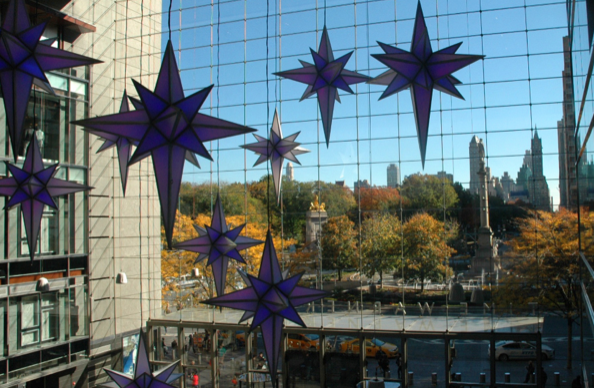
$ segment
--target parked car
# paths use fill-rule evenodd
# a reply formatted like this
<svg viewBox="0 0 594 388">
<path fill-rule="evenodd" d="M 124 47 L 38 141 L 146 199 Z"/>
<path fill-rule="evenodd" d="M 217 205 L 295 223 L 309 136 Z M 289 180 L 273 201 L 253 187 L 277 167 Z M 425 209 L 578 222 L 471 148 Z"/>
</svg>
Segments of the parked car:
<svg viewBox="0 0 594 388">
<path fill-rule="evenodd" d="M 288 347 L 291 349 L 299 349 L 304 350 L 315 349 L 318 342 L 319 336 L 314 334 L 306 335 L 302 334 L 298 334 L 288 333 Z"/>
<path fill-rule="evenodd" d="M 510 341 L 501 341 L 495 343 L 495 359 L 501 361 L 507 361 L 513 359 L 531 359 L 533 360 L 537 358 L 537 349 L 536 345 L 528 342 Z M 546 345 L 542 345 L 541 348 L 542 360 L 546 360 L 553 359 L 555 355 L 555 350 Z M 490 344 L 488 350 L 488 354 L 490 357 Z"/>
<path fill-rule="evenodd" d="M 346 341 L 351 340 L 354 338 L 352 337 L 339 335 L 337 336 L 331 335 L 333 336 L 327 336 L 326 339 L 326 343 L 327 351 L 340 351 L 340 347 L 343 342 Z M 315 348 L 319 350 L 319 339 L 317 339 L 313 342 L 315 343 Z"/>
<path fill-rule="evenodd" d="M 398 350 L 397 346 L 393 344 L 385 342 L 376 338 L 371 339 L 367 339 L 365 344 L 366 348 L 366 357 L 376 357 L 377 352 L 381 349 L 389 358 L 394 358 Z M 359 338 L 354 338 L 354 339 L 343 341 L 340 346 L 340 350 L 342 353 L 346 353 L 350 352 L 355 353 L 359 353 L 360 351 Z"/>
</svg>

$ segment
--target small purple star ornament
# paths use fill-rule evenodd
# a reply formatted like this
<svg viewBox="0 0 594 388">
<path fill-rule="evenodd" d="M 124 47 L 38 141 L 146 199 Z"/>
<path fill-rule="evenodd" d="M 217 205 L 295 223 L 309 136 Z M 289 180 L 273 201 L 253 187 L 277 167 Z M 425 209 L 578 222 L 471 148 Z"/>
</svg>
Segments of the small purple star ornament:
<svg viewBox="0 0 594 388">
<path fill-rule="evenodd" d="M 176 361 L 162 369 L 154 373 L 152 372 L 149 357 L 148 351 L 144 337 L 144 334 L 140 330 L 139 341 L 134 373 L 132 376 L 121 372 L 114 371 L 110 369 L 104 368 L 105 371 L 111 379 L 111 382 L 101 384 L 100 386 L 106 388 L 173 388 L 178 386 L 178 384 L 172 384 L 177 380 L 181 378 L 184 374 L 174 374 L 173 372 L 179 364 L 180 360 Z"/>
<path fill-rule="evenodd" d="M 261 328 L 267 360 L 269 364 L 273 387 L 276 387 L 276 379 L 284 319 L 287 319 L 305 328 L 305 324 L 297 312 L 295 307 L 326 297 L 328 293 L 324 291 L 303 287 L 297 285 L 304 273 L 298 274 L 288 278 L 281 270 L 270 231 L 268 231 L 258 277 L 247 274 L 241 274 L 248 277 L 247 288 L 204 301 L 204 303 L 216 306 L 232 308 L 245 311 L 240 322 L 253 318 L 250 329 Z"/>
<path fill-rule="evenodd" d="M 270 159 L 271 167 L 272 165 L 273 178 L 277 200 L 280 201 L 280 194 L 282 179 L 283 166 L 285 158 L 300 164 L 295 156 L 309 152 L 309 150 L 299 147 L 300 143 L 295 142 L 296 139 L 300 132 L 283 138 L 281 126 L 277 111 L 275 111 L 269 139 L 260 136 L 255 134 L 254 135 L 258 142 L 240 146 L 254 152 L 260 155 L 254 166 L 258 165 Z"/>
<path fill-rule="evenodd" d="M 318 52 L 310 49 L 314 64 L 303 61 L 301 61 L 302 68 L 275 73 L 274 74 L 279 76 L 303 83 L 308 85 L 301 99 L 301 101 L 317 93 L 318 104 L 320 110 L 327 148 L 329 145 L 334 107 L 335 100 L 340 102 L 338 91 L 340 89 L 349 93 L 354 94 L 350 86 L 351 85 L 368 81 L 369 77 L 352 71 L 346 70 L 345 67 L 353 52 L 352 51 L 335 60 L 326 27 L 324 26 Z"/>
<path fill-rule="evenodd" d="M 211 157 L 203 143 L 205 142 L 257 131 L 251 128 L 202 114 L 198 112 L 212 90 L 212 85 L 185 98 L 171 40 L 166 49 L 154 93 L 137 82 L 133 81 L 140 100 L 140 104 L 133 102 L 137 109 L 133 111 L 124 112 L 73 122 L 83 126 L 84 130 L 102 137 L 106 134 L 116 135 L 138 145 L 128 164 L 134 164 L 151 155 L 158 190 L 163 221 L 168 247 L 172 246 L 175 217 L 185 159 L 189 159 L 197 164 L 194 153 L 212 161 Z"/>
<path fill-rule="evenodd" d="M 217 294 L 219 296 L 224 294 L 229 261 L 231 259 L 244 264 L 246 262 L 238 252 L 263 243 L 264 242 L 239 235 L 243 229 L 245 224 L 233 229 L 228 229 L 219 194 L 217 196 L 210 228 L 195 227 L 200 237 L 177 244 L 173 248 L 199 253 L 196 263 L 208 258 L 207 264 L 212 267 Z"/>
<path fill-rule="evenodd" d="M 43 162 L 35 132 L 27 149 L 22 169 L 6 162 L 6 166 L 13 177 L 0 179 L 0 196 L 11 197 L 6 204 L 6 208 L 12 208 L 20 203 L 26 232 L 30 258 L 33 260 L 39 235 L 44 206 L 47 205 L 55 209 L 58 207 L 53 197 L 61 196 L 91 189 L 90 187 L 76 183 L 56 178 L 57 164 L 45 168 Z"/>
<path fill-rule="evenodd" d="M 13 155 L 16 162 L 23 139 L 23 126 L 31 89 L 33 84 L 54 93 L 44 72 L 55 70 L 99 63 L 100 61 L 52 47 L 40 39 L 46 27 L 47 21 L 32 27 L 24 0 L 11 0 L 8 6 L 0 32 L 0 89 L 2 93 Z"/>
<path fill-rule="evenodd" d="M 418 4 L 411 47 L 411 51 L 409 52 L 378 42 L 385 53 L 371 55 L 391 69 L 368 82 L 372 84 L 387 85 L 386 89 L 381 96 L 380 100 L 406 89 L 410 89 L 412 99 L 422 163 L 424 168 L 433 89 L 437 90 L 458 98 L 464 99 L 455 85 L 462 83 L 451 75 L 451 74 L 483 58 L 483 55 L 471 55 L 455 54 L 462 42 L 434 52 L 432 50 L 431 45 L 420 2 Z"/>
</svg>

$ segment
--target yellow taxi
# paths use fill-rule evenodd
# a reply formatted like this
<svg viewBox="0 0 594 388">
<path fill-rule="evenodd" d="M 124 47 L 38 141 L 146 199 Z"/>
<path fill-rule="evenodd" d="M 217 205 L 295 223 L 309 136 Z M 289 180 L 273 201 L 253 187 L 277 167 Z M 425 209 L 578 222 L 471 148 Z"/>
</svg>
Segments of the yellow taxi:
<svg viewBox="0 0 594 388">
<path fill-rule="evenodd" d="M 314 334 L 306 335 L 302 334 L 298 334 L 288 333 L 288 348 L 293 349 L 303 350 L 316 349 L 318 342 L 319 336 Z"/>
<path fill-rule="evenodd" d="M 390 358 L 394 358 L 398 351 L 398 347 L 393 344 L 385 342 L 376 338 L 371 339 L 365 339 L 366 357 L 371 357 L 375 358 L 377 354 L 380 349 Z M 359 353 L 360 349 L 359 338 L 355 338 L 350 340 L 344 341 L 340 344 L 340 352 L 345 353 Z"/>
</svg>

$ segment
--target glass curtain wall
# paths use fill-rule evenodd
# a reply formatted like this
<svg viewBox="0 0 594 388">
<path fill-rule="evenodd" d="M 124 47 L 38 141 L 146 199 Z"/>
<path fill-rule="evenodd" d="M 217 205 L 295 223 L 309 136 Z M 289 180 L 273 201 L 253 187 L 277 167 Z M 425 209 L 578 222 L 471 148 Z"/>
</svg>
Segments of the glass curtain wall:
<svg viewBox="0 0 594 388">
<path fill-rule="evenodd" d="M 174 241 L 183 241 L 197 236 L 192 225 L 209 226 L 216 198 L 219 193 L 229 225 L 246 225 L 241 234 L 262 240 L 270 227 L 282 269 L 292 275 L 303 272 L 300 285 L 329 291 L 327 298 L 297 308 L 308 328 L 338 331 L 313 335 L 288 321 L 282 364 L 291 368 L 286 378 L 320 384 L 341 380 L 339 369 L 328 370 L 328 365 L 359 365 L 358 381 L 377 376 L 395 380 L 408 378 L 429 382 L 437 372 L 439 385 L 452 381 L 494 383 L 524 381 L 529 357 L 537 369 L 546 358 L 556 360 L 545 368 L 550 380 L 557 369 L 569 380 L 579 355 L 571 344 L 578 307 L 574 297 L 566 298 L 578 249 L 578 206 L 589 192 L 576 182 L 589 172 L 587 152 L 576 166 L 576 145 L 586 142 L 591 115 L 587 103 L 577 133 L 573 132 L 587 84 L 582 75 L 589 68 L 589 49 L 585 3 L 556 0 L 511 0 L 503 2 L 429 0 L 420 2 L 433 52 L 457 45 L 457 54 L 482 55 L 486 57 L 453 73 L 462 99 L 433 90 L 425 162 L 421 160 L 413 100 L 408 89 L 382 99 L 386 85 L 360 83 L 351 87 L 353 94 L 339 90 L 328 147 L 316 96 L 302 99 L 307 86 L 273 74 L 313 63 L 325 26 L 336 58 L 352 53 L 344 68 L 375 78 L 389 69 L 371 55 L 384 54 L 378 41 L 409 52 L 418 4 L 391 0 L 271 2 L 229 0 L 218 2 L 180 2 L 163 2 L 163 20 L 168 22 L 186 96 L 215 84 L 201 112 L 255 128 L 259 136 L 268 137 L 275 109 L 279 113 L 284 137 L 299 132 L 297 141 L 310 152 L 297 156 L 300 163 L 285 161 L 280 199 L 276 198 L 269 165 L 254 165 L 258 156 L 240 147 L 257 141 L 250 135 L 219 140 L 207 146 L 213 160 L 185 166 Z M 150 319 L 225 325 L 237 323 L 242 313 L 227 309 L 213 309 L 199 303 L 215 295 L 211 268 L 190 253 L 164 250 L 161 271 L 163 282 L 162 314 Z M 457 341 L 424 337 L 425 333 L 510 333 L 504 340 L 537 347 L 515 356 L 485 337 Z M 245 265 L 231 261 L 226 293 L 246 287 L 237 270 L 258 274 L 262 245 L 244 251 Z M 242 374 L 256 373 L 262 347 L 254 333 L 244 354 Z M 570 50 L 567 24 L 569 15 L 574 15 L 574 50 Z M 514 335 L 518 333 L 536 334 L 525 344 Z M 379 364 L 383 352 L 388 356 L 389 371 Z M 164 23 L 163 48 L 168 40 L 168 23 Z M 168 360 L 157 348 L 154 361 Z M 418 337 L 398 337 L 403 333 L 419 333 Z M 213 377 L 213 366 L 202 368 Z"/>
</svg>

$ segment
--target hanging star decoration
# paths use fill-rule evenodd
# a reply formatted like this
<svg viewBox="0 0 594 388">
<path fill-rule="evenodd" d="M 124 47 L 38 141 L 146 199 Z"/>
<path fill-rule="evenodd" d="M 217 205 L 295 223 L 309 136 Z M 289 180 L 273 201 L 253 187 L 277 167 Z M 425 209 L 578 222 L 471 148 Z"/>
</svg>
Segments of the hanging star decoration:
<svg viewBox="0 0 594 388">
<path fill-rule="evenodd" d="M 246 262 L 238 252 L 263 243 L 262 241 L 242 236 L 240 234 L 245 226 L 245 223 L 236 228 L 230 229 L 227 224 L 219 195 L 217 195 L 214 211 L 210 227 L 203 228 L 198 226 L 195 227 L 200 237 L 177 244 L 174 248 L 200 253 L 195 262 L 198 262 L 208 258 L 207 264 L 211 265 L 217 294 L 220 296 L 224 294 L 229 260 L 232 259 L 240 263 Z"/>
<path fill-rule="evenodd" d="M 352 71 L 346 70 L 345 67 L 353 52 L 352 51 L 337 59 L 335 59 L 326 27 L 324 26 L 318 52 L 310 48 L 314 63 L 313 64 L 300 60 L 302 68 L 275 73 L 274 75 L 294 80 L 308 85 L 301 99 L 301 101 L 317 93 L 318 104 L 320 111 L 327 147 L 329 146 L 334 107 L 335 101 L 340 102 L 338 91 L 340 89 L 349 93 L 354 94 L 350 86 L 351 85 L 368 81 L 369 77 Z"/>
<path fill-rule="evenodd" d="M 202 114 L 198 112 L 212 90 L 213 84 L 185 98 L 171 40 L 166 49 L 154 93 L 137 82 L 133 81 L 143 108 L 131 111 L 77 121 L 73 123 L 83 126 L 86 131 L 99 135 L 112 134 L 127 138 L 130 142 L 138 144 L 129 161 L 130 166 L 151 155 L 156 179 L 163 221 L 168 247 L 172 246 L 173 230 L 184 164 L 188 152 L 197 154 L 209 160 L 213 160 L 203 143 L 205 142 L 257 131 L 251 128 Z"/>
<path fill-rule="evenodd" d="M 273 175 L 273 179 L 275 187 L 277 202 L 280 201 L 280 194 L 282 179 L 283 166 L 285 158 L 300 164 L 295 156 L 309 152 L 309 150 L 299 147 L 300 143 L 295 142 L 296 139 L 300 132 L 291 135 L 285 138 L 283 136 L 280 122 L 277 111 L 275 110 L 272 126 L 270 132 L 270 138 L 268 139 L 255 134 L 254 136 L 258 142 L 240 146 L 261 155 L 253 166 L 256 166 L 270 159 Z"/>
<path fill-rule="evenodd" d="M 98 153 L 105 151 L 114 147 L 115 146 L 117 150 L 118 159 L 123 193 L 125 195 L 127 183 L 128 171 L 128 163 L 130 159 L 132 151 L 132 143 L 126 138 L 116 134 L 106 133 L 102 133 L 100 136 L 105 140 L 97 152 Z M 127 93 L 124 90 L 119 112 L 122 113 L 130 111 Z"/>
<path fill-rule="evenodd" d="M 55 197 L 92 189 L 90 187 L 69 181 L 55 178 L 58 166 L 57 164 L 45 168 L 43 162 L 38 142 L 34 133 L 27 150 L 22 169 L 6 162 L 7 169 L 11 172 L 12 177 L 0 179 L 0 196 L 11 197 L 6 204 L 6 208 L 12 208 L 20 203 L 24 222 L 30 259 L 33 260 L 40 229 L 44 206 L 47 205 L 57 210 Z"/>
<path fill-rule="evenodd" d="M 368 82 L 388 86 L 380 97 L 380 100 L 406 89 L 410 88 L 412 99 L 422 163 L 424 169 L 433 88 L 437 90 L 458 98 L 464 99 L 456 87 L 461 82 L 451 75 L 453 73 L 483 58 L 483 55 L 465 55 L 456 53 L 462 43 L 456 44 L 435 52 L 432 51 L 431 45 L 420 2 L 418 4 L 411 47 L 411 51 L 409 52 L 378 42 L 386 54 L 372 54 L 372 56 L 391 69 Z"/>
<path fill-rule="evenodd" d="M 278 360 L 284 319 L 287 319 L 305 328 L 305 324 L 297 312 L 295 307 L 326 297 L 328 293 L 324 291 L 303 287 L 297 285 L 304 273 L 287 278 L 281 271 L 270 231 L 268 231 L 258 277 L 247 274 L 249 281 L 244 289 L 210 299 L 204 302 L 211 305 L 236 309 L 245 311 L 240 322 L 253 317 L 250 330 L 260 327 L 262 332 L 266 356 L 269 363 L 273 386 L 276 387 L 276 379 Z"/>
<path fill-rule="evenodd" d="M 45 21 L 32 27 L 26 8 L 24 0 L 11 0 L 8 6 L 0 32 L 0 89 L 2 93 L 13 154 L 16 162 L 23 139 L 23 128 L 30 92 L 34 84 L 46 90 L 53 91 L 45 74 L 48 71 L 99 63 L 100 61 L 52 47 L 40 40 L 47 24 Z"/>
<path fill-rule="evenodd" d="M 139 388 L 173 388 L 178 386 L 174 382 L 183 376 L 183 374 L 174 374 L 173 372 L 177 367 L 180 361 L 176 361 L 155 373 L 151 371 L 148 351 L 142 330 L 139 335 L 139 341 L 134 373 L 133 376 L 123 373 L 104 368 L 104 370 L 113 381 L 99 385 L 106 388 L 128 388 L 132 387 Z"/>
</svg>

